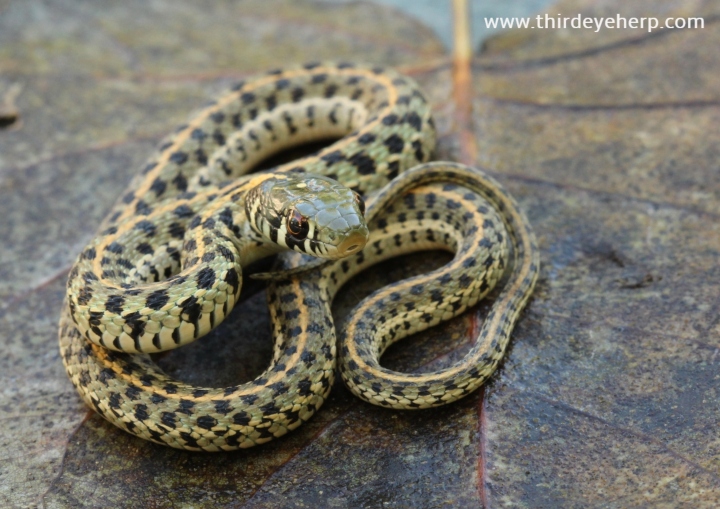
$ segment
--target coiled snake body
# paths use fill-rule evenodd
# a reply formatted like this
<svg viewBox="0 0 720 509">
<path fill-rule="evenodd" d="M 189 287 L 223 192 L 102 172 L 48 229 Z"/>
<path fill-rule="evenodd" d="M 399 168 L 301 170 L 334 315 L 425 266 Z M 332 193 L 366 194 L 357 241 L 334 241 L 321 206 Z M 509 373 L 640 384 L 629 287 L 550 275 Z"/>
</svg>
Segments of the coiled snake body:
<svg viewBox="0 0 720 509">
<path fill-rule="evenodd" d="M 427 103 L 412 81 L 390 71 L 347 65 L 313 64 L 270 74 L 236 86 L 175 133 L 139 175 L 105 221 L 100 235 L 83 250 L 69 276 L 67 301 L 60 320 L 60 350 L 69 376 L 85 401 L 115 425 L 145 439 L 183 449 L 214 451 L 250 447 L 283 435 L 311 417 L 323 403 L 333 383 L 336 360 L 335 332 L 329 304 L 341 286 L 359 271 L 391 256 L 439 247 L 457 253 L 451 263 L 433 272 L 394 284 L 369 296 L 354 309 L 340 338 L 340 374 L 351 391 L 371 403 L 398 408 L 425 408 L 451 402 L 471 392 L 488 378 L 503 355 L 512 328 L 535 283 L 539 264 L 533 233 L 511 197 L 487 174 L 452 163 L 431 163 L 406 171 L 429 158 L 434 146 L 434 128 Z M 283 249 L 339 260 L 297 275 L 298 257 L 283 257 L 280 269 L 291 271 L 267 287 L 275 347 L 271 365 L 257 380 L 226 388 L 194 387 L 168 377 L 146 354 L 174 348 L 204 335 L 229 313 L 240 291 L 242 266 Z M 383 369 L 376 360 L 391 343 L 461 313 L 489 292 L 505 271 L 511 248 L 515 258 L 508 282 L 496 300 L 471 351 L 460 362 L 438 373 L 402 374 Z M 292 145 L 344 136 L 318 153 L 260 174 L 242 176 L 269 155 Z M 365 204 L 359 195 L 380 189 Z"/>
</svg>

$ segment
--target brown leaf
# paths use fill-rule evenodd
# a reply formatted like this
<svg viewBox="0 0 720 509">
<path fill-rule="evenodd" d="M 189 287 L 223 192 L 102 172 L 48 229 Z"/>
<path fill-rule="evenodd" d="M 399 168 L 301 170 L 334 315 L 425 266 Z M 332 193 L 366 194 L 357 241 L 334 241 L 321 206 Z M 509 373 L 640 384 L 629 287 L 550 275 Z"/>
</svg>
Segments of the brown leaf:
<svg viewBox="0 0 720 509">
<path fill-rule="evenodd" d="M 527 31 L 507 33 L 485 44 L 486 51 L 474 61 L 477 162 L 500 174 L 528 212 L 539 236 L 544 270 L 537 292 L 515 336 L 514 347 L 496 384 L 487 391 L 486 499 L 490 507 L 503 504 L 536 507 L 716 507 L 720 501 L 720 477 L 716 428 L 720 411 L 715 389 L 720 370 L 716 357 L 720 347 L 718 269 L 720 248 L 718 156 L 720 115 L 718 84 L 720 57 L 713 49 L 718 43 L 717 2 L 676 2 L 633 2 L 608 1 L 598 2 L 566 1 L 547 12 L 593 16 L 705 16 L 706 29 L 663 31 Z"/>
</svg>

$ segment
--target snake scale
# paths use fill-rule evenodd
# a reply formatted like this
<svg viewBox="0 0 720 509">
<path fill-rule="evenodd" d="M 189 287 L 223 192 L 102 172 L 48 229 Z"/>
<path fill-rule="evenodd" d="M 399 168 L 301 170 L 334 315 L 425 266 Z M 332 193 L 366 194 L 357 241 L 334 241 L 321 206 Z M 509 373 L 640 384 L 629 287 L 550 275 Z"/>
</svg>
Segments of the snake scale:
<svg viewBox="0 0 720 509">
<path fill-rule="evenodd" d="M 299 426 L 319 410 L 333 385 L 336 367 L 352 393 L 373 404 L 402 409 L 427 408 L 452 402 L 472 392 L 491 375 L 504 353 L 510 333 L 534 287 L 539 268 L 538 250 L 529 224 L 513 200 L 495 180 L 479 170 L 452 163 L 427 163 L 435 145 L 435 130 L 427 102 L 413 81 L 390 70 L 346 64 L 310 64 L 267 74 L 236 85 L 169 136 L 104 220 L 97 237 L 82 251 L 70 273 L 59 333 L 61 355 L 69 377 L 84 400 L 111 423 L 140 437 L 176 448 L 207 451 L 230 450 L 262 444 Z M 250 262 L 284 250 L 296 253 L 279 257 L 276 276 L 266 289 L 275 343 L 272 363 L 255 381 L 224 388 L 195 387 L 174 379 L 160 370 L 147 354 L 174 348 L 201 337 L 227 317 L 239 295 L 244 269 Z M 448 368 L 434 373 L 404 374 L 382 368 L 377 360 L 391 343 L 460 314 L 487 294 L 505 274 L 507 279 L 467 356 Z M 339 289 L 353 276 L 384 259 L 428 248 L 454 251 L 453 261 L 435 271 L 392 284 L 368 296 L 351 313 L 337 343 L 330 306 Z M 247 174 L 268 156 L 297 145 L 325 139 L 337 139 L 319 152 L 261 173 Z M 306 265 L 305 254 L 323 258 L 327 262 Z"/>
</svg>

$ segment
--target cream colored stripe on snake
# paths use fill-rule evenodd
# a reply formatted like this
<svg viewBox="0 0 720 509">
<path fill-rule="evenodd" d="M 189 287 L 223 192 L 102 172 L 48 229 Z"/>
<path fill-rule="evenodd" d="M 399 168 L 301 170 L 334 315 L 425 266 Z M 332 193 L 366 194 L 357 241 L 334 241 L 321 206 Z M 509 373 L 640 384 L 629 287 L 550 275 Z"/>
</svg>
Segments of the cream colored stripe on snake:
<svg viewBox="0 0 720 509">
<path fill-rule="evenodd" d="M 69 376 L 85 401 L 116 426 L 143 438 L 182 449 L 214 451 L 250 447 L 283 435 L 311 417 L 323 403 L 335 378 L 335 333 L 329 306 L 334 294 L 351 275 L 383 259 L 406 252 L 441 247 L 457 252 L 452 264 L 413 282 L 401 282 L 361 303 L 342 336 L 341 374 L 352 391 L 371 402 L 401 408 L 422 408 L 452 401 L 472 391 L 493 371 L 503 353 L 511 329 L 532 290 L 538 270 L 537 249 L 529 226 L 511 199 L 492 179 L 478 172 L 448 163 L 404 171 L 429 158 L 434 146 L 434 128 L 427 103 L 413 81 L 387 70 L 349 65 L 315 64 L 273 73 L 239 85 L 205 109 L 167 141 L 131 185 L 105 221 L 99 236 L 83 251 L 69 277 L 67 302 L 60 320 L 60 350 Z M 177 347 L 204 335 L 229 313 L 240 291 L 242 265 L 283 248 L 329 258 L 350 257 L 301 275 L 270 284 L 268 294 L 276 344 L 272 364 L 257 380 L 221 389 L 190 386 L 165 375 L 145 353 Z M 473 350 L 460 364 L 440 373 L 404 376 L 381 369 L 376 359 L 390 343 L 462 312 L 487 293 L 504 272 L 509 245 L 516 257 L 510 281 L 494 305 Z M 242 176 L 267 156 L 294 145 L 341 136 L 340 140 L 313 155 L 276 168 L 270 173 Z M 363 251 L 362 201 L 318 177 L 310 187 L 302 181 L 307 172 L 333 178 L 363 194 L 385 186 L 369 205 L 365 215 L 373 232 Z M 276 204 L 287 197 L 266 196 L 282 186 L 311 194 L 288 206 Z"/>
</svg>

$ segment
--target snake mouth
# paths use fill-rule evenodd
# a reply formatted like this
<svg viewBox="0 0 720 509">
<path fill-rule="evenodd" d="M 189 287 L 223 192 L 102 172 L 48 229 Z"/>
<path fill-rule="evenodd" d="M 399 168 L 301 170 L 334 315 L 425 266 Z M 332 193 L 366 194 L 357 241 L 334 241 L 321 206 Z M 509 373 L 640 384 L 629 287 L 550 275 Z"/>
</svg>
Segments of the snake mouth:
<svg viewBox="0 0 720 509">
<path fill-rule="evenodd" d="M 340 257 L 344 257 L 360 251 L 364 247 L 368 240 L 367 235 L 360 232 L 352 232 L 337 248 L 339 258 Z"/>
</svg>

